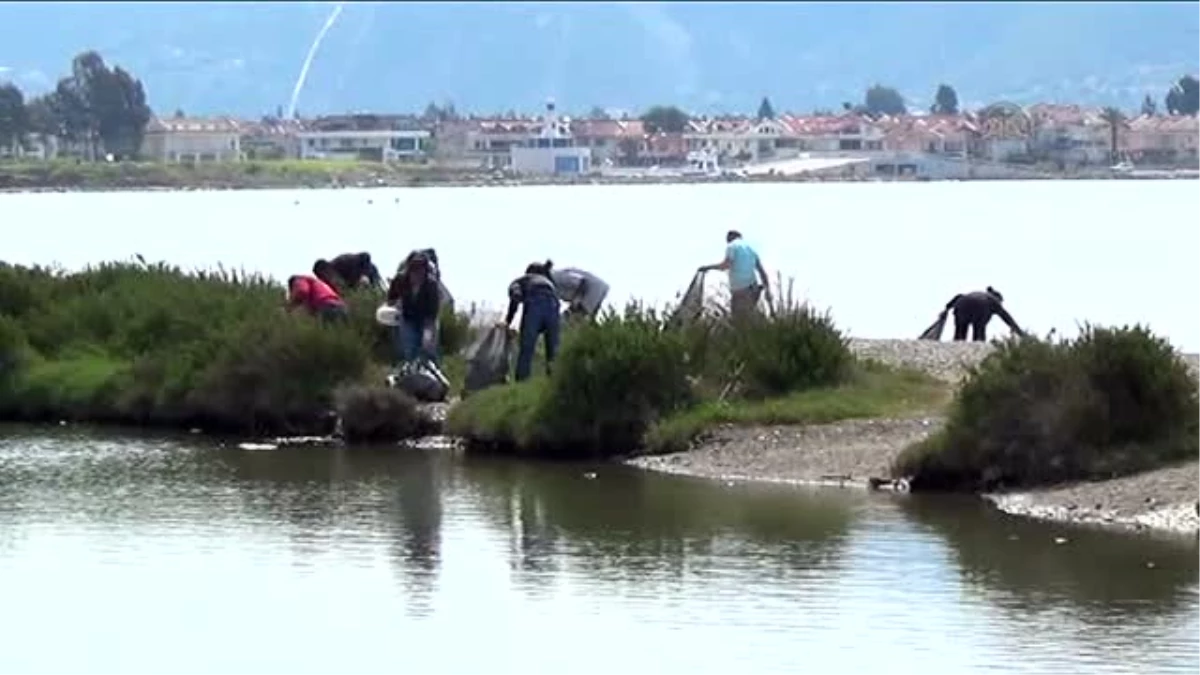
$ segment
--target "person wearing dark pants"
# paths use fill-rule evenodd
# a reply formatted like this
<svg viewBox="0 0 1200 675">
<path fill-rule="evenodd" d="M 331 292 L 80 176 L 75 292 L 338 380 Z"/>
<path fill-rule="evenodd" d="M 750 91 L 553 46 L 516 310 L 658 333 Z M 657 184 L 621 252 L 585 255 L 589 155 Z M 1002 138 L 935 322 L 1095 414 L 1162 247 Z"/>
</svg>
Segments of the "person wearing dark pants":
<svg viewBox="0 0 1200 675">
<path fill-rule="evenodd" d="M 978 291 L 954 296 L 945 306 L 945 311 L 953 311 L 955 324 L 954 341 L 965 341 L 970 330 L 972 340 L 979 342 L 986 341 L 986 328 L 993 315 L 1000 317 L 1014 334 L 1023 337 L 1024 333 L 1003 306 L 1003 296 L 989 285 L 985 291 Z"/>
<path fill-rule="evenodd" d="M 523 381 L 530 376 L 538 337 L 543 337 L 546 355 L 546 367 L 549 374 L 556 355 L 560 337 L 560 307 L 557 292 L 546 265 L 534 263 L 528 266 L 525 274 L 512 282 L 509 287 L 509 304 L 506 316 L 501 325 L 510 327 L 518 307 L 522 308 L 519 345 L 515 376 L 516 381 Z"/>
<path fill-rule="evenodd" d="M 418 256 L 411 259 L 402 272 L 392 279 L 387 294 L 387 303 L 400 308 L 400 322 L 393 330 L 393 342 L 399 363 L 412 362 L 423 358 L 435 364 L 440 360 L 436 348 L 437 342 L 438 320 L 441 302 L 437 280 L 429 273 L 429 264 L 426 258 Z"/>
</svg>

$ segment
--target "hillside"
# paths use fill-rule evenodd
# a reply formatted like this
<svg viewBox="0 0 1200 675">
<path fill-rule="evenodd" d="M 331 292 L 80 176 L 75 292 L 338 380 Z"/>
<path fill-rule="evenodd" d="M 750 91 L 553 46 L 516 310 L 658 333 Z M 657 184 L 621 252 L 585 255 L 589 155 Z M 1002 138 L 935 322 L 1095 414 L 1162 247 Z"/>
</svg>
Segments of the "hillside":
<svg viewBox="0 0 1200 675">
<path fill-rule="evenodd" d="M 306 115 L 360 109 L 420 110 L 431 100 L 453 100 L 461 110 L 534 110 L 546 96 L 555 96 L 567 110 L 586 111 L 596 104 L 635 110 L 657 102 L 674 102 L 696 111 L 752 111 L 765 93 L 779 109 L 806 110 L 860 100 L 865 87 L 877 81 L 900 88 L 913 105 L 926 107 L 938 82 L 954 84 L 964 102 L 1062 100 L 1135 107 L 1149 91 L 1159 100 L 1175 77 L 1198 69 L 1200 6 L 1195 3 L 758 4 L 484 3 L 346 3 L 315 59 L 298 107 Z M 286 106 L 306 52 L 334 4 L 240 3 L 0 3 L 0 78 L 10 78 L 28 91 L 46 90 L 65 72 L 73 55 L 90 47 L 143 78 L 156 110 L 255 115 Z"/>
</svg>

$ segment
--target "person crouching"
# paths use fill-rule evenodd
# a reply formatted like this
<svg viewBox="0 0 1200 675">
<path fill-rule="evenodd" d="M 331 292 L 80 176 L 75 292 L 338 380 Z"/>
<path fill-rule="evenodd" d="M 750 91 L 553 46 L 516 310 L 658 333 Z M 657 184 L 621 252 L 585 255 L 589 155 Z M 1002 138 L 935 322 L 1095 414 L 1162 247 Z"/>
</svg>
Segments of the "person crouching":
<svg viewBox="0 0 1200 675">
<path fill-rule="evenodd" d="M 534 263 L 527 267 L 525 273 L 510 284 L 508 291 L 510 301 L 505 319 L 497 325 L 509 328 L 519 306 L 523 308 L 520 329 L 519 346 L 515 374 L 516 381 L 523 381 L 530 376 L 538 337 L 543 336 L 546 355 L 546 367 L 549 374 L 557 352 L 560 336 L 559 298 L 548 268 L 543 264 Z"/>
<path fill-rule="evenodd" d="M 327 321 L 344 321 L 348 316 L 345 304 L 337 292 L 331 286 L 315 276 L 296 275 L 289 278 L 287 282 L 288 290 L 286 308 L 289 313 L 300 307 L 304 307 L 309 313 Z"/>
<path fill-rule="evenodd" d="M 438 320 L 441 304 L 438 281 L 430 274 L 429 260 L 423 254 L 410 257 L 400 273 L 393 278 L 387 291 L 387 302 L 400 308 L 400 322 L 393 330 L 393 342 L 399 362 L 408 363 L 423 358 L 435 364 L 439 362 L 437 343 Z"/>
</svg>

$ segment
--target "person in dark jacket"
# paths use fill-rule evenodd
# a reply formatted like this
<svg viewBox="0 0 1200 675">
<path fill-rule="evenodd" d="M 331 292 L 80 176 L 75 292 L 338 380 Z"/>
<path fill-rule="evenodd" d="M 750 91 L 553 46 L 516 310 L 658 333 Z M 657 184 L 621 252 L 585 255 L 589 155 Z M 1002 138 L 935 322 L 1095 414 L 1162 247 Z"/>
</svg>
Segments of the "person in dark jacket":
<svg viewBox="0 0 1200 675">
<path fill-rule="evenodd" d="M 953 311 L 955 324 L 954 341 L 965 341 L 970 328 L 972 340 L 979 342 L 986 341 L 986 327 L 993 315 L 999 316 L 1016 335 L 1023 336 L 1023 332 L 1002 305 L 1004 297 L 996 290 L 989 285 L 985 291 L 978 291 L 954 296 L 945 307 L 945 311 Z"/>
<path fill-rule="evenodd" d="M 437 349 L 438 320 L 441 303 L 439 288 L 437 281 L 430 272 L 428 259 L 423 256 L 414 256 L 407 260 L 402 272 L 392 279 L 387 292 L 387 303 L 399 307 L 401 319 L 393 334 L 393 340 L 400 362 L 409 362 L 424 358 L 436 364 L 439 360 Z"/>
<path fill-rule="evenodd" d="M 372 262 L 370 254 L 366 252 L 341 254 L 330 261 L 322 259 L 315 262 L 313 268 L 313 274 L 330 285 L 343 289 L 352 289 L 362 287 L 382 288 L 383 283 L 376 265 Z"/>
<path fill-rule="evenodd" d="M 560 327 L 559 298 L 550 274 L 550 263 L 533 263 L 526 268 L 525 274 L 513 281 L 508 288 L 509 304 L 505 319 L 500 325 L 510 327 L 519 306 L 523 309 L 520 327 L 519 347 L 514 378 L 521 382 L 530 376 L 538 337 L 542 336 L 544 341 L 548 373 L 556 356 L 560 338 Z"/>
</svg>

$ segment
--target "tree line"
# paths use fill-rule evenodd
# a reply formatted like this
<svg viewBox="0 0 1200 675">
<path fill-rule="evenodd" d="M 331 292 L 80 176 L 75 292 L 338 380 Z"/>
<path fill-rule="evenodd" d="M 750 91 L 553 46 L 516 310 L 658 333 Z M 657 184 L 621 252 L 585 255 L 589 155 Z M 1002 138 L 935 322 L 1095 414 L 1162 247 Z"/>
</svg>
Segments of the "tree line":
<svg viewBox="0 0 1200 675">
<path fill-rule="evenodd" d="M 120 66 L 110 67 L 96 51 L 86 51 L 76 56 L 72 61 L 70 74 L 60 79 L 52 91 L 27 100 L 22 90 L 12 83 L 0 84 L 0 143 L 11 150 L 22 146 L 30 135 L 45 137 L 53 136 L 78 145 L 93 159 L 107 153 L 120 157 L 135 157 L 140 149 L 146 126 L 152 115 L 142 82 Z"/>
</svg>

